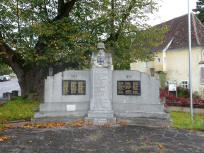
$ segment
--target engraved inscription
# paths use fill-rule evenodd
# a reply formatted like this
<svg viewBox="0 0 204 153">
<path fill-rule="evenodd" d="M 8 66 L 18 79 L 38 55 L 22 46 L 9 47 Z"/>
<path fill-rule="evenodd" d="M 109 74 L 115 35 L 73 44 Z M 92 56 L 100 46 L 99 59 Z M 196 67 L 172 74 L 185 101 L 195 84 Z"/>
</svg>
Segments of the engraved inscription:
<svg viewBox="0 0 204 153">
<path fill-rule="evenodd" d="M 63 95 L 85 95 L 86 93 L 86 81 L 84 80 L 63 80 L 62 85 L 63 83 L 63 90 L 62 88 L 63 92 Z"/>
<path fill-rule="evenodd" d="M 141 95 L 141 82 L 139 81 L 117 81 L 117 94 L 120 95 L 133 95 L 137 96 Z"/>
<path fill-rule="evenodd" d="M 77 74 L 71 74 L 72 79 L 73 78 L 77 78 Z"/>
<path fill-rule="evenodd" d="M 93 81 L 93 100 L 91 104 L 91 110 L 99 110 L 97 111 L 111 110 L 112 108 L 111 101 L 110 97 L 111 95 L 110 91 L 111 93 L 111 86 L 110 82 L 109 72 L 106 70 L 97 69 L 93 71 L 94 76 Z"/>
</svg>

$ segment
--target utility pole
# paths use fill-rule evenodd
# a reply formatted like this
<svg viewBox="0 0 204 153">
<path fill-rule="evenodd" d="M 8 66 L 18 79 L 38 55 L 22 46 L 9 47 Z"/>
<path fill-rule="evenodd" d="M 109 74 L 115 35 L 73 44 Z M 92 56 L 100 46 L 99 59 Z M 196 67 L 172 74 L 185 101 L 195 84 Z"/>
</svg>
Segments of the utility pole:
<svg viewBox="0 0 204 153">
<path fill-rule="evenodd" d="M 190 105 L 191 119 L 192 123 L 194 118 L 193 115 L 194 115 L 193 112 L 193 104 L 192 89 L 192 54 L 191 39 L 191 13 L 190 4 L 190 0 L 188 0 L 188 30 L 189 46 L 189 83 L 190 99 Z"/>
</svg>

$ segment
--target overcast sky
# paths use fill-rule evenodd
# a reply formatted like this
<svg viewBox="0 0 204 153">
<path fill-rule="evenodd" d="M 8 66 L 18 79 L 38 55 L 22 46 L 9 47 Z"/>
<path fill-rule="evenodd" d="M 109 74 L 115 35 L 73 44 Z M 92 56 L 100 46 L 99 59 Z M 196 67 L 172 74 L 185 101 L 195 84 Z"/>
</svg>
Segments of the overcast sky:
<svg viewBox="0 0 204 153">
<path fill-rule="evenodd" d="M 188 13 L 188 0 L 157 0 L 160 6 L 159 11 L 153 15 L 150 16 L 150 20 L 151 19 L 148 23 L 152 25 L 154 25 L 162 22 L 167 21 L 174 18 Z M 190 0 L 191 9 L 195 8 L 196 6 L 196 1 L 198 0 Z"/>
</svg>

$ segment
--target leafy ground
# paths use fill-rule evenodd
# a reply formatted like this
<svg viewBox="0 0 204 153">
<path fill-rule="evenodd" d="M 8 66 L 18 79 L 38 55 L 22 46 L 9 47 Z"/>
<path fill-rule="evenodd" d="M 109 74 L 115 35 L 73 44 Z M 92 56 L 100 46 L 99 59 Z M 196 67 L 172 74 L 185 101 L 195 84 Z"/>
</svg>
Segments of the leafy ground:
<svg viewBox="0 0 204 153">
<path fill-rule="evenodd" d="M 29 120 L 33 117 L 34 113 L 34 112 L 38 107 L 39 103 L 35 101 L 32 101 L 27 99 L 19 98 L 14 99 L 16 100 L 12 100 L 7 102 L 3 105 L 0 106 L 0 129 L 3 125 L 2 124 L 10 121 L 23 120 Z"/>
<path fill-rule="evenodd" d="M 9 101 L 3 105 L 0 105 L 0 130 L 4 128 L 4 123 L 6 123 L 10 121 L 23 120 L 30 120 L 33 116 L 36 109 L 38 108 L 39 104 L 38 102 L 29 100 L 28 99 L 18 98 L 17 99 Z M 172 127 L 182 129 L 183 129 L 204 130 L 204 115 L 199 114 L 195 114 L 194 117 L 194 123 L 192 124 L 190 116 L 190 113 L 178 112 L 171 112 L 172 126 Z M 42 126 L 48 126 L 46 125 L 39 125 Z"/>
<path fill-rule="evenodd" d="M 202 114 L 194 114 L 194 121 L 192 124 L 190 113 L 180 112 L 171 112 L 172 125 L 174 128 L 185 129 L 200 130 L 204 130 L 204 115 Z"/>
</svg>

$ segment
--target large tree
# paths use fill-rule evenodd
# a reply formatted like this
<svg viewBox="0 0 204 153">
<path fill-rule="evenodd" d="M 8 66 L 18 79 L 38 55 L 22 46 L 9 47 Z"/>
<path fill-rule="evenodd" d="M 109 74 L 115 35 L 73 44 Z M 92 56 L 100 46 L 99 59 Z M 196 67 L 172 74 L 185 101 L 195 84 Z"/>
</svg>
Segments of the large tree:
<svg viewBox="0 0 204 153">
<path fill-rule="evenodd" d="M 193 11 L 197 13 L 197 17 L 199 18 L 202 23 L 204 23 L 204 0 L 198 0 L 196 3 L 196 9 L 193 9 L 195 10 Z"/>
<path fill-rule="evenodd" d="M 48 72 L 48 67 L 53 67 L 55 73 L 66 69 L 80 69 L 89 67 L 90 56 L 92 52 L 96 50 L 95 46 L 100 37 L 106 44 L 107 50 L 113 54 L 114 65 L 116 69 L 125 69 L 129 67 L 130 62 L 137 60 L 144 60 L 151 59 L 153 56 L 151 49 L 162 41 L 162 30 L 153 28 L 149 29 L 143 22 L 146 17 L 143 10 L 150 6 L 153 10 L 156 4 L 151 0 L 28 0 L 4 0 L 0 5 L 0 57 L 3 62 L 9 65 L 17 75 L 21 89 L 22 96 L 26 96 L 32 93 L 37 93 L 37 95 L 42 97 L 43 89 L 43 82 Z"/>
</svg>

